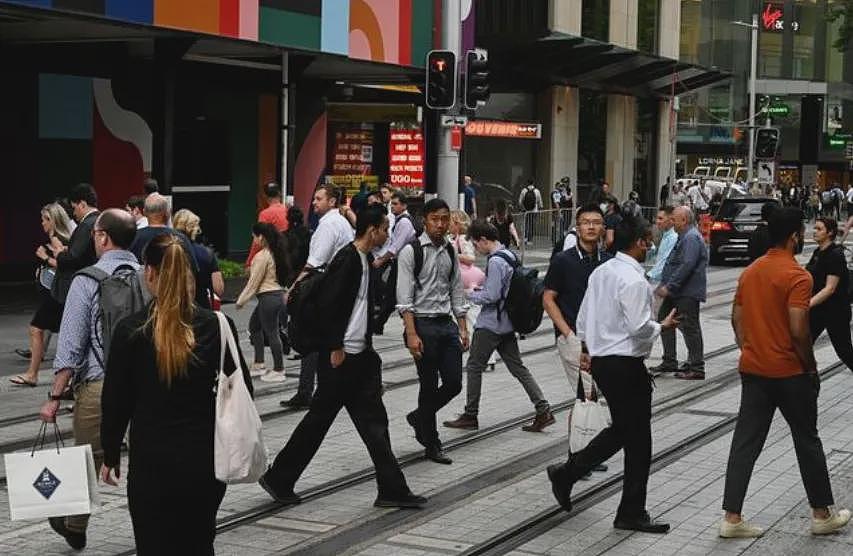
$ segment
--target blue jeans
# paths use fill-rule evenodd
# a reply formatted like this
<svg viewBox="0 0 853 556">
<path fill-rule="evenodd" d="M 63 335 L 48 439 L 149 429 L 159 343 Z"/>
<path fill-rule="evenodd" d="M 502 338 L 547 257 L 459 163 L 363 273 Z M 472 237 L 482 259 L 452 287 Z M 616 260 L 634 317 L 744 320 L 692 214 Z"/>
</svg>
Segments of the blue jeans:
<svg viewBox="0 0 853 556">
<path fill-rule="evenodd" d="M 435 414 L 461 392 L 462 366 L 462 348 L 456 323 L 449 316 L 436 318 L 415 318 L 415 324 L 417 333 L 423 344 L 423 355 L 420 360 L 416 360 L 416 364 L 420 387 L 418 398 L 418 405 L 415 415 L 426 446 L 440 446 Z"/>
</svg>

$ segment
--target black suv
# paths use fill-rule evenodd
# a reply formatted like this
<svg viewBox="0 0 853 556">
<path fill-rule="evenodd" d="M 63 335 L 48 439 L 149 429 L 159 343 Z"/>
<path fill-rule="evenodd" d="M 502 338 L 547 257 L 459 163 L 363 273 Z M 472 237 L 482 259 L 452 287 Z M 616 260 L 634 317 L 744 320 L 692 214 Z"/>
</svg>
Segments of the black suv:
<svg viewBox="0 0 853 556">
<path fill-rule="evenodd" d="M 752 233 L 762 222 L 761 215 L 762 207 L 768 202 L 780 206 L 779 200 L 763 197 L 733 197 L 724 200 L 713 220 L 711 225 L 709 243 L 709 256 L 711 264 L 719 264 L 729 260 L 738 260 L 749 261 L 748 250 L 749 239 Z"/>
</svg>

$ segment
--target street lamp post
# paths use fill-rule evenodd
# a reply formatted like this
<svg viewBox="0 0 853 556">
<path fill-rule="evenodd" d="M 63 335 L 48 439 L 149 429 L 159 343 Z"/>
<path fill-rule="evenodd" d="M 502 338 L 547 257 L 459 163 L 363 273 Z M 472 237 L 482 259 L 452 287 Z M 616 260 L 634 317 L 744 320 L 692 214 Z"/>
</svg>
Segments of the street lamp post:
<svg viewBox="0 0 853 556">
<path fill-rule="evenodd" d="M 751 58 L 749 88 L 749 139 L 748 172 L 748 183 L 752 182 L 754 175 L 755 124 L 756 106 L 756 86 L 757 64 L 758 42 L 758 14 L 752 14 L 752 24 L 739 21 L 731 22 L 735 25 L 747 27 L 751 28 Z"/>
</svg>

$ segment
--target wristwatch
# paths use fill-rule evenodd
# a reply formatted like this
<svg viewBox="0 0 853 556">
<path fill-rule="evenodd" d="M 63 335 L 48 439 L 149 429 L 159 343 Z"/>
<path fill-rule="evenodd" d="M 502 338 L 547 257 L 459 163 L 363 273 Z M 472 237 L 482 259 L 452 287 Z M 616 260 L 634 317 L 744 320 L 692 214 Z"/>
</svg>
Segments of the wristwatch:
<svg viewBox="0 0 853 556">
<path fill-rule="evenodd" d="M 48 400 L 53 401 L 61 401 L 62 399 L 62 395 L 55 395 L 49 392 L 48 393 Z"/>
</svg>

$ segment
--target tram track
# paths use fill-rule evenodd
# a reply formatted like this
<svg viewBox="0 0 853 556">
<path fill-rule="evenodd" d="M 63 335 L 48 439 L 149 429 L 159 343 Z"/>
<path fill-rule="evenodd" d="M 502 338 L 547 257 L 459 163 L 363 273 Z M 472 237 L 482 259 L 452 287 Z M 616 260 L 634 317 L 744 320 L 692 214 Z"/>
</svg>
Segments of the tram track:
<svg viewBox="0 0 853 556">
<path fill-rule="evenodd" d="M 494 556 L 506 554 L 543 534 L 569 519 L 598 504 L 621 490 L 624 473 L 619 473 L 581 492 L 572 499 L 572 511 L 567 513 L 557 504 L 490 538 L 462 552 L 461 556 Z M 670 447 L 664 449 L 653 455 L 650 474 L 657 472 L 683 457 L 734 430 L 737 419 L 737 414 L 719 419 L 720 420 Z M 846 368 L 843 362 L 836 362 L 819 371 L 822 381 L 841 372 Z"/>
</svg>

